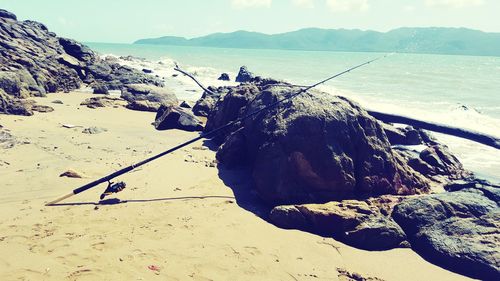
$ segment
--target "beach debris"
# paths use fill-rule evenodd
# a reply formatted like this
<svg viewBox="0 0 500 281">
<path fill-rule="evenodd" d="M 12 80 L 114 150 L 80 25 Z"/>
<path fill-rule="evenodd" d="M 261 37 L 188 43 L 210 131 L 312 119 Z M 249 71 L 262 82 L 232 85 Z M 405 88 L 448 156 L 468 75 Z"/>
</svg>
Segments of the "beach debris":
<svg viewBox="0 0 500 281">
<path fill-rule="evenodd" d="M 156 272 L 154 273 L 158 273 L 162 270 L 161 269 L 159 266 L 155 265 L 149 265 L 148 268 L 150 270 Z"/>
<path fill-rule="evenodd" d="M 225 73 L 223 73 L 219 76 L 218 80 L 225 81 L 230 81 L 230 77 L 229 74 Z"/>
<path fill-rule="evenodd" d="M 242 83 L 251 81 L 255 76 L 254 75 L 254 74 L 249 71 L 248 70 L 246 66 L 241 66 L 238 74 L 235 80 L 237 82 L 238 82 Z"/>
<path fill-rule="evenodd" d="M 109 131 L 105 128 L 98 127 L 92 126 L 93 127 L 85 128 L 82 132 L 82 133 L 87 134 L 97 134 Z"/>
<path fill-rule="evenodd" d="M 59 177 L 77 178 L 82 178 L 87 177 L 82 173 L 72 169 L 68 169 L 68 170 L 59 175 Z"/>
</svg>

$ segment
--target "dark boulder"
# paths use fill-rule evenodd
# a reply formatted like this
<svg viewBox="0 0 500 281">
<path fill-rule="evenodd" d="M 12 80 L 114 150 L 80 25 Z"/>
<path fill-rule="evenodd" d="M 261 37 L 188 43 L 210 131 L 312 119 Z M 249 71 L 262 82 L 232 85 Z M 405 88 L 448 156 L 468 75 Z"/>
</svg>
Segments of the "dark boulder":
<svg viewBox="0 0 500 281">
<path fill-rule="evenodd" d="M 247 156 L 246 162 L 251 166 L 256 190 L 261 197 L 272 204 L 315 202 L 325 202 L 332 199 L 347 198 L 354 198 L 362 194 L 368 195 L 393 194 L 415 194 L 429 191 L 427 180 L 408 166 L 392 149 L 380 124 L 356 104 L 346 99 L 319 92 L 305 94 L 283 103 L 276 109 L 264 112 L 244 122 L 242 131 L 245 141 L 245 151 L 241 153 Z M 219 100 L 207 120 L 206 131 L 212 130 L 259 109 L 297 91 L 294 87 L 283 85 L 279 86 L 251 84 L 243 84 L 233 88 Z M 223 165 L 234 161 L 226 159 L 222 152 L 226 150 L 236 151 L 242 147 L 240 141 L 234 142 L 238 147 L 233 149 L 227 139 L 222 139 L 225 147 L 217 157 Z"/>
<path fill-rule="evenodd" d="M 430 261 L 447 268 L 468 276 L 485 280 L 498 280 L 500 276 L 500 252 L 498 248 L 500 237 L 500 189 L 485 186 L 476 188 L 467 188 L 460 191 L 429 195 L 406 200 L 395 207 L 392 216 L 405 232 L 408 237 L 413 249 Z"/>
<path fill-rule="evenodd" d="M 168 106 L 162 105 L 159 109 L 156 116 L 154 124 L 155 128 L 159 130 L 178 129 L 188 131 L 199 131 L 203 130 L 203 126 L 201 122 L 190 112 L 180 107 L 176 106 Z"/>
<path fill-rule="evenodd" d="M 106 84 L 100 83 L 95 83 L 92 85 L 93 93 L 96 94 L 102 94 L 106 95 L 109 94 L 109 90 Z"/>
<path fill-rule="evenodd" d="M 212 92 L 204 92 L 202 96 L 196 103 L 193 108 L 193 113 L 197 116 L 202 116 L 207 117 L 210 113 L 214 107 L 217 101 L 217 100 L 228 92 L 229 92 L 229 87 L 222 87 L 216 88 L 211 86 L 207 88 Z"/>
<path fill-rule="evenodd" d="M 270 220 L 279 227 L 305 230 L 325 236 L 332 237 L 348 244 L 362 249 L 371 250 L 385 250 L 400 247 L 407 247 L 406 235 L 400 227 L 389 217 L 382 215 L 376 207 L 370 205 L 363 201 L 346 200 L 341 202 L 331 202 L 324 204 L 314 204 L 283 206 L 275 207 L 270 214 Z"/>
<path fill-rule="evenodd" d="M 59 42 L 64 49 L 66 53 L 82 61 L 89 63 L 93 62 L 97 60 L 97 57 L 95 53 L 88 47 L 72 39 L 64 38 L 59 38 Z"/>
<path fill-rule="evenodd" d="M 251 81 L 255 76 L 250 72 L 248 71 L 246 66 L 242 66 L 240 69 L 235 81 L 238 82 L 242 83 Z"/>
<path fill-rule="evenodd" d="M 153 73 L 153 71 L 149 69 L 142 69 L 142 72 L 149 74 Z"/>
<path fill-rule="evenodd" d="M 225 81 L 230 81 L 230 79 L 229 74 L 225 73 L 222 73 L 218 79 L 218 80 Z"/>
<path fill-rule="evenodd" d="M 129 102 L 127 108 L 137 110 L 150 111 L 155 112 L 159 110 L 160 106 L 164 105 L 168 107 L 175 106 L 179 104 L 177 97 L 168 89 L 155 86 L 151 85 L 141 84 L 130 84 L 125 86 L 122 90 L 121 97 Z"/>
</svg>

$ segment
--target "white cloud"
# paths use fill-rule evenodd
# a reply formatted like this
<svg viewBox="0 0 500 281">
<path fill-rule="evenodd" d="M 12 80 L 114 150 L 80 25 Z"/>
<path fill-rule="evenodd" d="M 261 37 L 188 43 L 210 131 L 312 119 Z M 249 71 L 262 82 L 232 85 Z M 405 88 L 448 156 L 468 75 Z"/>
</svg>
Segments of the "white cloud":
<svg viewBox="0 0 500 281">
<path fill-rule="evenodd" d="M 231 3 L 232 7 L 240 9 L 244 8 L 263 7 L 270 7 L 272 2 L 272 0 L 232 0 Z"/>
<path fill-rule="evenodd" d="M 436 7 L 457 8 L 461 8 L 475 6 L 480 6 L 484 4 L 484 0 L 425 0 L 425 5 L 429 7 Z"/>
<path fill-rule="evenodd" d="M 368 9 L 369 9 L 369 7 L 368 0 L 326 0 L 326 5 L 334 12 L 341 12 L 360 11 L 364 11 Z"/>
<path fill-rule="evenodd" d="M 315 5 L 314 0 L 292 0 L 292 3 L 296 6 L 302 8 L 314 8 Z"/>
</svg>

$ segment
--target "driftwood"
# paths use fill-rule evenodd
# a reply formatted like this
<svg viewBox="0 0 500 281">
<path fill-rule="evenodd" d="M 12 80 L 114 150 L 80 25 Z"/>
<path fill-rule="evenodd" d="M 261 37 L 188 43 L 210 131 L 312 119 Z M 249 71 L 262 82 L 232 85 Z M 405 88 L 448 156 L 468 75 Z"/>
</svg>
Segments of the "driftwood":
<svg viewBox="0 0 500 281">
<path fill-rule="evenodd" d="M 466 139 L 499 149 L 500 149 L 500 139 L 489 135 L 477 132 L 471 131 L 456 127 L 440 124 L 423 121 L 403 116 L 385 113 L 374 111 L 368 111 L 369 114 L 375 118 L 381 121 L 389 123 L 396 123 L 408 125 L 419 128 L 435 132 L 454 136 Z"/>
<path fill-rule="evenodd" d="M 187 76 L 193 80 L 196 84 L 206 92 L 212 95 L 215 95 L 215 93 L 214 93 L 207 88 L 202 85 L 196 78 L 189 73 L 183 70 L 179 67 L 177 63 L 175 63 L 175 65 L 174 70 L 179 72 Z"/>
</svg>

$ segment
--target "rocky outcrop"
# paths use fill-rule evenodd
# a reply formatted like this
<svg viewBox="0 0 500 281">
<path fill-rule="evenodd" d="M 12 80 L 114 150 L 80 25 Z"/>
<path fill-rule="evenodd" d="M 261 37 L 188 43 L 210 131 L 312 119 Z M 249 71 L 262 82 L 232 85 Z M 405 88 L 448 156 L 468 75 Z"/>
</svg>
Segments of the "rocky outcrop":
<svg viewBox="0 0 500 281">
<path fill-rule="evenodd" d="M 29 115 L 26 110 L 14 109 L 12 105 L 19 104 L 19 99 L 24 99 L 33 96 L 43 96 L 47 93 L 56 92 L 68 92 L 79 88 L 83 83 L 97 85 L 103 85 L 109 89 L 121 89 L 125 83 L 145 83 L 161 86 L 162 82 L 158 79 L 136 70 L 100 59 L 94 52 L 84 45 L 70 39 L 57 37 L 55 33 L 49 31 L 45 25 L 32 21 L 18 21 L 12 13 L 1 9 L 0 14 L 0 87 L 10 98 L 2 97 L 2 101 L 11 104 L 9 111 L 5 105 L 0 109 L 0 113 Z"/>
<path fill-rule="evenodd" d="M 176 97 L 169 89 L 145 84 L 127 84 L 122 90 L 121 97 L 129 102 L 127 108 L 135 110 L 157 112 L 162 105 L 169 107 L 175 106 L 179 104 L 179 102 Z"/>
<path fill-rule="evenodd" d="M 400 247 L 408 247 L 405 234 L 401 228 L 389 217 L 382 214 L 376 206 L 370 205 L 366 201 L 347 200 L 339 202 L 331 202 L 324 204 L 314 204 L 283 206 L 275 207 L 270 214 L 270 220 L 279 227 L 287 228 L 300 229 L 326 236 L 332 237 L 353 246 L 364 249 L 371 250 L 385 250 Z"/>
<path fill-rule="evenodd" d="M 156 116 L 154 124 L 155 128 L 159 130 L 178 129 L 188 131 L 199 131 L 203 130 L 203 126 L 200 120 L 190 112 L 181 107 L 177 106 L 162 105 L 159 109 Z"/>
<path fill-rule="evenodd" d="M 263 199 L 274 204 L 283 203 L 325 202 L 332 199 L 353 198 L 363 194 L 379 195 L 384 194 L 416 194 L 428 191 L 427 180 L 408 166 L 398 154 L 394 153 L 380 124 L 356 104 L 346 99 L 319 92 L 304 94 L 281 104 L 277 109 L 264 112 L 253 118 L 245 121 L 241 131 L 229 134 L 222 141 L 223 145 L 216 158 L 223 164 L 230 166 L 236 161 L 227 158 L 226 150 L 239 151 L 236 155 L 245 155 L 242 161 L 251 166 L 256 190 Z M 266 82 L 262 84 L 244 84 L 230 89 L 229 93 L 219 99 L 207 120 L 206 131 L 214 129 L 286 96 L 298 89 L 291 86 L 275 86 Z"/>
<path fill-rule="evenodd" d="M 207 88 L 211 91 L 209 92 L 204 92 L 201 98 L 198 100 L 193 108 L 193 112 L 196 116 L 200 116 L 207 117 L 213 109 L 217 101 L 229 91 L 230 87 L 220 87 L 216 88 L 211 86 Z"/>
<path fill-rule="evenodd" d="M 248 70 L 246 66 L 241 66 L 240 69 L 235 81 L 238 82 L 242 83 L 251 81 L 255 76 L 249 71 Z"/>
<path fill-rule="evenodd" d="M 458 191 L 429 195 L 406 200 L 395 207 L 392 216 L 405 232 L 408 237 L 413 249 L 432 262 L 466 275 L 485 280 L 498 280 L 500 276 L 500 253 L 498 249 L 500 238 L 500 189 L 482 186 L 475 188 L 468 188 Z"/>
</svg>

